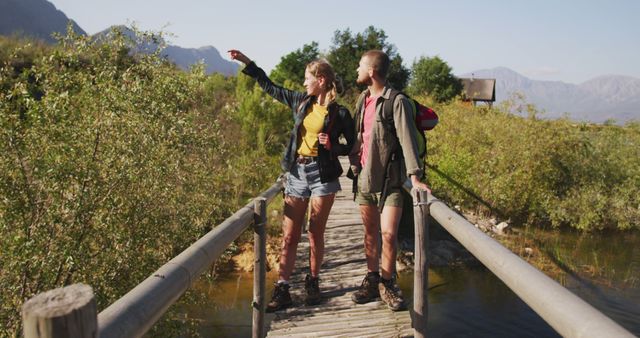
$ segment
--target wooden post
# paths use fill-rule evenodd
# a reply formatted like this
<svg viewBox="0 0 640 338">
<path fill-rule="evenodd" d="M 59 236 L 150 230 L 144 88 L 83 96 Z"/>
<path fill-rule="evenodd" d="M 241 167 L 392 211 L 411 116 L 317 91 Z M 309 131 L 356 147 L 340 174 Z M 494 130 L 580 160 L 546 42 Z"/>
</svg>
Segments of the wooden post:
<svg viewBox="0 0 640 338">
<path fill-rule="evenodd" d="M 37 295 L 25 302 L 22 307 L 22 313 L 24 333 L 24 338 L 47 338 L 66 337 L 93 338 L 97 337 L 97 310 L 92 288 L 84 284 L 75 284 L 68 286 L 48 291 Z"/>
<path fill-rule="evenodd" d="M 419 338 L 426 337 L 428 306 L 427 295 L 428 297 L 428 264 L 427 255 L 428 233 L 428 224 L 429 208 L 427 202 L 428 192 L 414 189 L 412 191 L 412 196 L 414 204 L 414 226 L 415 230 L 414 261 L 414 285 L 413 300 L 414 316 L 413 320 L 414 332 L 414 337 Z"/>
<path fill-rule="evenodd" d="M 266 266 L 266 225 L 267 221 L 266 206 L 266 198 L 256 198 L 254 201 L 254 272 L 253 295 L 253 311 L 252 334 L 252 338 L 260 338 L 264 337 L 265 292 Z"/>
</svg>

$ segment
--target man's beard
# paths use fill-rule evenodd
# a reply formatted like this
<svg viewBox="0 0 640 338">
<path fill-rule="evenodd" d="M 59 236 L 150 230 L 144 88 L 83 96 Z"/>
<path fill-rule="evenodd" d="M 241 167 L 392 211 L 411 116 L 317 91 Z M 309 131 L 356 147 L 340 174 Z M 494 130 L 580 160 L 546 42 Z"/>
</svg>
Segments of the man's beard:
<svg viewBox="0 0 640 338">
<path fill-rule="evenodd" d="M 360 80 L 362 79 L 357 79 L 356 82 L 359 85 L 364 85 L 369 86 L 373 84 L 371 77 L 367 77 L 367 78 Z"/>
</svg>

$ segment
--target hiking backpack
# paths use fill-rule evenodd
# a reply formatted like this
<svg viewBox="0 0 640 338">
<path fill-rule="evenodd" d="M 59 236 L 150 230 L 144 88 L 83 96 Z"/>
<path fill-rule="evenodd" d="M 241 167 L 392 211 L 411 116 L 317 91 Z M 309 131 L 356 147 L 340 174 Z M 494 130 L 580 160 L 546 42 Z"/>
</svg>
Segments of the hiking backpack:
<svg viewBox="0 0 640 338">
<path fill-rule="evenodd" d="M 421 161 L 421 167 L 424 165 L 426 157 L 426 137 L 425 132 L 434 128 L 438 123 L 438 117 L 434 110 L 423 105 L 400 91 L 392 89 L 388 99 L 383 102 L 383 123 L 387 129 L 392 131 L 395 135 L 395 129 L 393 117 L 393 103 L 398 95 L 401 94 L 405 95 L 412 103 L 414 107 L 413 113 L 415 114 L 413 119 L 414 123 L 415 132 L 417 136 L 418 156 Z"/>
</svg>

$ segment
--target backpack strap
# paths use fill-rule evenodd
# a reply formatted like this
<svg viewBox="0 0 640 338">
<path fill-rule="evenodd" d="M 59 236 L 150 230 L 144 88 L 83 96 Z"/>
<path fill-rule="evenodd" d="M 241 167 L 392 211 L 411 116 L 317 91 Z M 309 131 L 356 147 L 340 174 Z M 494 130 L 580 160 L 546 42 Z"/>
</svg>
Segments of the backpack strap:
<svg viewBox="0 0 640 338">
<path fill-rule="evenodd" d="M 394 135 L 396 135 L 396 131 L 394 121 L 394 103 L 397 96 L 403 92 L 393 89 L 390 89 L 389 99 L 385 99 L 383 103 L 382 115 L 382 119 L 384 127 L 390 132 Z"/>
<path fill-rule="evenodd" d="M 402 92 L 392 88 L 390 88 L 389 98 L 384 100 L 383 104 L 381 120 L 384 127 L 387 131 L 396 137 L 397 141 L 395 149 L 392 152 L 392 158 L 389 160 L 393 160 L 396 158 L 401 156 L 401 148 L 399 140 L 397 138 L 397 132 L 395 127 L 394 116 L 394 105 L 396 98 L 397 100 L 398 95 L 402 94 L 408 97 L 407 95 Z"/>
<path fill-rule="evenodd" d="M 404 93 L 391 88 L 391 92 L 388 99 L 384 101 L 383 106 L 383 114 L 382 118 L 383 124 L 386 130 L 392 134 L 397 136 L 393 116 L 393 105 L 398 95 L 402 94 L 408 98 L 411 102 L 414 109 L 414 114 L 417 114 L 418 105 L 416 101 Z M 416 127 L 416 137 L 418 138 L 417 142 L 426 142 L 426 138 L 425 134 Z M 424 153 L 419 154 L 419 157 L 424 157 L 426 154 L 426 149 L 423 150 Z M 397 148 L 398 152 L 400 147 Z M 413 117 L 415 120 L 415 115 Z"/>
<path fill-rule="evenodd" d="M 389 98 L 384 100 L 383 103 L 381 120 L 385 129 L 397 138 L 396 128 L 394 122 L 394 103 L 397 96 L 402 93 L 392 88 L 390 89 Z M 401 151 L 399 140 L 397 140 L 395 148 L 392 152 L 391 156 L 385 165 L 384 179 L 382 189 L 378 203 L 378 211 L 382 213 L 386 199 L 389 193 L 389 172 L 392 161 L 396 159 Z"/>
</svg>

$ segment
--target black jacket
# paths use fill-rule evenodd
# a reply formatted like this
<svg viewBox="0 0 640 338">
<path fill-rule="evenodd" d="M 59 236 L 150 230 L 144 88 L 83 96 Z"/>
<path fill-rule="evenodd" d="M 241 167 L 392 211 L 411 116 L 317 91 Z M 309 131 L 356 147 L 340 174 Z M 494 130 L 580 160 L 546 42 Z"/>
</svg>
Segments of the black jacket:
<svg viewBox="0 0 640 338">
<path fill-rule="evenodd" d="M 324 122 L 323 132 L 329 134 L 331 146 L 330 150 L 325 149 L 323 145 L 318 144 L 318 159 L 321 182 L 326 183 L 337 179 L 343 171 L 337 157 L 348 155 L 354 143 L 354 122 L 347 108 L 334 102 L 328 105 L 328 112 Z M 252 62 L 243 69 L 243 73 L 255 79 L 264 91 L 277 100 L 291 108 L 294 120 L 294 126 L 291 132 L 290 139 L 281 160 L 281 166 L 284 171 L 288 171 L 295 165 L 298 146 L 297 142 L 299 130 L 308 110 L 318 99 L 314 96 L 310 96 L 303 92 L 299 92 L 286 89 L 273 83 L 262 69 Z M 347 144 L 339 144 L 339 135 L 344 135 Z"/>
</svg>

